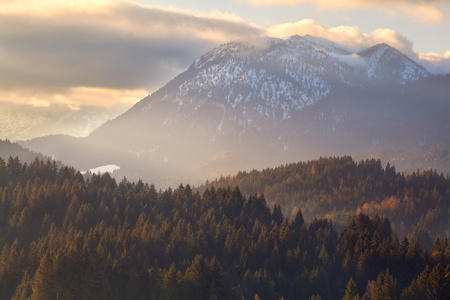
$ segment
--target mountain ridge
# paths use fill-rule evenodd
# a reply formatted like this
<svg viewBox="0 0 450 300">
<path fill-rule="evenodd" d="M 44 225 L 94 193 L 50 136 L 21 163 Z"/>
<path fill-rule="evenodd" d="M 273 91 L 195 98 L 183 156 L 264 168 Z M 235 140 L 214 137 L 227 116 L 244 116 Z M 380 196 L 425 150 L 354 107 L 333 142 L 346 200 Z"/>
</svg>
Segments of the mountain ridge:
<svg viewBox="0 0 450 300">
<path fill-rule="evenodd" d="M 445 134 L 448 123 L 449 104 L 445 94 L 448 78 L 434 78 L 422 67 L 394 48 L 384 45 L 377 45 L 360 55 L 353 51 L 344 52 L 336 44 L 311 37 L 294 36 L 285 40 L 271 38 L 265 45 L 231 42 L 220 46 L 203 55 L 188 68 L 156 92 L 141 100 L 126 112 L 96 129 L 86 139 L 80 139 L 79 154 L 65 154 L 57 144 L 52 146 L 57 157 L 70 157 L 71 164 L 87 160 L 98 165 L 82 165 L 84 170 L 107 164 L 121 165 L 121 175 L 141 176 L 149 171 L 165 178 L 210 178 L 243 170 L 275 166 L 279 164 L 331 155 L 352 155 L 393 148 L 424 151 L 440 141 L 445 146 L 450 144 Z M 428 88 L 434 84 L 439 85 L 438 89 Z M 35 145 L 38 150 L 44 146 Z"/>
</svg>

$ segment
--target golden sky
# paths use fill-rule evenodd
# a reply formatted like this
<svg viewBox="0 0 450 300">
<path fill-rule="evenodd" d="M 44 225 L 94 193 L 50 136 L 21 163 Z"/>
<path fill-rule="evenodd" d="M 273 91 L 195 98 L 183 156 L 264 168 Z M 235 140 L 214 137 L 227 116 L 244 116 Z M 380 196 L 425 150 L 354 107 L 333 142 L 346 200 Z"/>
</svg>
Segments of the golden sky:
<svg viewBox="0 0 450 300">
<path fill-rule="evenodd" d="M 35 107 L 50 107 L 54 105 L 64 105 L 73 110 L 91 106 L 125 110 L 145 96 L 161 87 L 206 52 L 219 44 L 233 40 L 248 40 L 256 42 L 267 36 L 283 38 L 295 34 L 303 35 L 308 34 L 323 37 L 350 47 L 362 48 L 385 42 L 401 51 L 435 73 L 450 73 L 449 1 L 396 0 L 354 0 L 334 1 L 280 0 L 188 1 L 172 1 L 172 6 L 168 6 L 166 1 L 52 1 L 0 0 L 0 98 L 0 102 L 10 102 Z"/>
</svg>

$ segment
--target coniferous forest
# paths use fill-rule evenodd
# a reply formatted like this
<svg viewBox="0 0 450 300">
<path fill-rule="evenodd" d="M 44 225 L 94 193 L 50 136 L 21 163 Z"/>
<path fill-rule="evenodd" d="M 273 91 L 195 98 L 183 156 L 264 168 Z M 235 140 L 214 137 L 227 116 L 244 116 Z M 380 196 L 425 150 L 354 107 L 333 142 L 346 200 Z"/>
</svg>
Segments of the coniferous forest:
<svg viewBox="0 0 450 300">
<path fill-rule="evenodd" d="M 18 158 L 0 159 L 0 299 L 136 299 L 450 299 L 450 254 L 448 217 L 450 196 L 450 178 L 430 171 L 407 175 L 396 173 L 393 167 L 382 168 L 379 162 L 373 160 L 357 163 L 348 158 L 333 158 L 283 166 L 272 172 L 254 173 L 254 184 L 269 194 L 275 184 L 284 185 L 285 193 L 279 195 L 280 202 L 269 206 L 263 193 L 241 192 L 241 183 L 247 188 L 248 174 L 240 173 L 233 180 L 243 180 L 238 185 L 208 186 L 197 189 L 181 185 L 174 189 L 159 190 L 142 182 L 117 181 L 107 174 L 85 177 L 75 169 L 36 159 L 30 164 L 20 162 Z M 327 206 L 340 211 L 349 211 L 367 204 L 366 208 L 349 215 L 342 228 L 336 228 L 331 217 L 310 218 L 305 222 L 302 211 L 315 212 Z M 409 233 L 419 222 L 431 242 Z M 404 227 L 392 225 L 383 206 L 404 222 Z M 274 173 L 287 178 L 277 180 Z M 293 214 L 289 205 L 298 207 Z M 287 205 L 285 195 L 292 195 Z M 317 208 L 311 206 L 317 200 Z"/>
<path fill-rule="evenodd" d="M 286 216 L 293 219 L 300 208 L 306 221 L 311 221 L 315 218 L 325 218 L 331 219 L 340 232 L 345 227 L 349 218 L 353 215 L 361 212 L 372 217 L 378 214 L 388 217 L 392 227 L 399 237 L 407 237 L 411 240 L 418 240 L 422 246 L 431 247 L 434 239 L 437 235 L 444 237 L 450 237 L 450 200 L 449 179 L 448 175 L 438 174 L 435 170 L 419 171 L 408 174 L 403 174 L 396 171 L 395 167 L 388 163 L 384 169 L 380 160 L 372 159 L 355 162 L 350 156 L 322 158 L 313 161 L 293 163 L 275 168 L 269 168 L 261 171 L 241 172 L 234 176 L 222 177 L 200 187 L 198 191 L 202 192 L 207 188 L 218 187 L 238 186 L 244 195 L 263 194 L 270 208 L 278 204 Z"/>
</svg>

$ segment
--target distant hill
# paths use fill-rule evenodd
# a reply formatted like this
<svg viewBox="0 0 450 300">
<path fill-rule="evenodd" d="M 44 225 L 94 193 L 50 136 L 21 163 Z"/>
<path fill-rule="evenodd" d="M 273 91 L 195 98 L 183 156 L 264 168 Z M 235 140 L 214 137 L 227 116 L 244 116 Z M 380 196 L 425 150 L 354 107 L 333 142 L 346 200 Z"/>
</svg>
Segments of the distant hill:
<svg viewBox="0 0 450 300">
<path fill-rule="evenodd" d="M 40 154 L 42 153 L 35 152 L 23 147 L 17 143 L 13 143 L 8 140 L 0 140 L 0 156 L 3 160 L 7 161 L 11 157 L 13 158 L 18 157 L 20 161 L 29 163 L 33 161 L 36 157 L 41 160 L 46 160 L 50 158 Z"/>
</svg>

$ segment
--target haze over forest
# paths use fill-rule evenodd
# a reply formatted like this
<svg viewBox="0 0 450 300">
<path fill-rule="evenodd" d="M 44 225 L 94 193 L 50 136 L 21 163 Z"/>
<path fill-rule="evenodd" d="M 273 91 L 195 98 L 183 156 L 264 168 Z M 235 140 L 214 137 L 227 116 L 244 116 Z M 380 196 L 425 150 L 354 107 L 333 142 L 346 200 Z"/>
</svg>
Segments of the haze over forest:
<svg viewBox="0 0 450 300">
<path fill-rule="evenodd" d="M 449 29 L 449 4 L 444 1 L 391 1 L 315 1 L 222 1 L 218 3 L 205 3 L 173 1 L 170 8 L 165 2 L 127 1 L 78 1 L 69 5 L 57 1 L 22 0 L 2 3 L 0 40 L 2 44 L 0 67 L 0 139 L 24 140 L 48 134 L 67 134 L 77 136 L 86 136 L 101 123 L 122 113 L 144 97 L 153 93 L 185 69 L 203 54 L 225 42 L 246 40 L 254 43 L 267 36 L 284 38 L 297 34 L 303 36 L 307 34 L 336 42 L 344 46 L 361 50 L 380 43 L 387 43 L 423 66 L 432 74 L 442 75 L 450 72 L 449 42 L 447 36 Z"/>
<path fill-rule="evenodd" d="M 302 160 L 316 159 L 322 156 L 351 155 L 357 158 L 379 158 L 385 163 L 395 164 L 399 170 L 408 172 L 433 169 L 446 173 L 450 171 L 449 158 L 449 114 L 450 76 L 434 76 L 427 69 L 388 44 L 379 44 L 360 50 L 344 46 L 322 38 L 295 35 L 285 39 L 267 38 L 264 43 L 234 42 L 223 44 L 204 54 L 192 63 L 190 67 L 153 94 L 143 99 L 123 114 L 101 125 L 85 138 L 77 138 L 66 135 L 52 135 L 19 142 L 23 146 L 73 166 L 82 171 L 110 165 L 117 166 L 114 176 L 156 183 L 159 187 L 175 186 L 180 182 L 200 183 L 205 180 L 246 170 L 259 169 Z"/>
<path fill-rule="evenodd" d="M 218 3 L 174 0 L 171 7 L 163 1 L 79 1 L 69 4 L 54 1 L 20 0 L 1 3 L 0 22 L 0 282 L 0 299 L 285 299 L 449 299 L 450 291 L 450 54 L 450 4 L 446 1 L 425 1 L 231 0 Z"/>
</svg>

